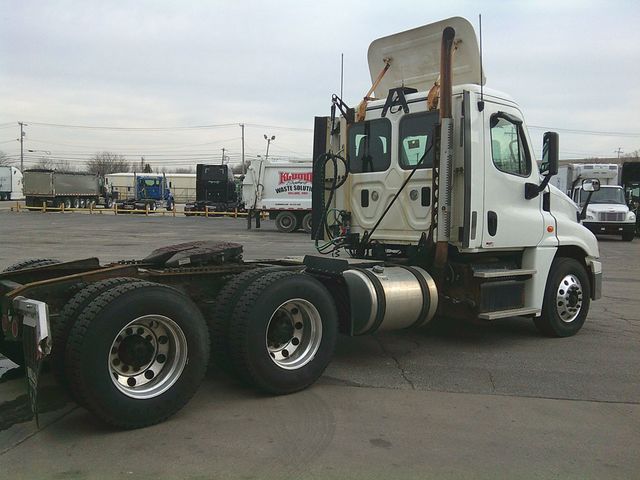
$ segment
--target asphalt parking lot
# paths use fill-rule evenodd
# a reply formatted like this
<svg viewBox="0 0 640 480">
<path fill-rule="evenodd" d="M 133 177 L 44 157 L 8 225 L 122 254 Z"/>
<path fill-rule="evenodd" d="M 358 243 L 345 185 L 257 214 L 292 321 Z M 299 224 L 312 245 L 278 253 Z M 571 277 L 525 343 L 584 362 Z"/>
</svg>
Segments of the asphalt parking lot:
<svg viewBox="0 0 640 480">
<path fill-rule="evenodd" d="M 517 478 L 637 478 L 640 467 L 640 354 L 640 238 L 630 243 L 603 237 L 600 244 L 604 273 L 604 298 L 593 304 L 587 323 L 578 335 L 561 340 L 541 337 L 530 320 L 506 319 L 483 325 L 450 322 L 434 332 L 402 331 L 339 340 L 337 356 L 317 385 L 297 394 L 280 397 L 261 396 L 212 370 L 195 397 L 183 410 L 164 424 L 129 432 L 107 429 L 82 408 L 55 394 L 55 385 L 43 395 L 46 406 L 40 431 L 25 416 L 22 379 L 7 360 L 0 360 L 0 472 L 11 472 L 10 478 L 265 478 L 290 479 Z M 65 260 L 96 256 L 106 261 L 139 258 L 158 246 L 200 239 L 235 241 L 245 245 L 245 258 L 270 258 L 315 252 L 306 234 L 279 234 L 271 221 L 263 222 L 263 229 L 247 231 L 245 220 L 67 214 L 12 213 L 2 209 L 0 213 L 0 269 L 24 258 L 53 257 Z"/>
</svg>

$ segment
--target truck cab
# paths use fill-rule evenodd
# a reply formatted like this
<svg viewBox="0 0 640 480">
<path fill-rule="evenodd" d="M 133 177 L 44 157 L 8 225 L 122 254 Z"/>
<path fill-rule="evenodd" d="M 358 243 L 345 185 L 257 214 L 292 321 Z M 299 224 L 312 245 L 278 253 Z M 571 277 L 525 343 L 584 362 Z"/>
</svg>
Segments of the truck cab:
<svg viewBox="0 0 640 480">
<path fill-rule="evenodd" d="M 154 211 L 160 207 L 164 207 L 168 210 L 172 210 L 175 202 L 171 190 L 171 182 L 169 182 L 164 174 L 160 175 L 144 174 L 134 174 L 134 194 L 132 198 L 116 201 L 117 209 L 125 211 L 130 210 L 147 210 Z"/>
<path fill-rule="evenodd" d="M 522 110 L 510 95 L 484 87 L 485 77 L 481 71 L 477 41 L 472 26 L 464 19 L 454 18 L 373 41 L 368 56 L 374 96 L 369 96 L 355 109 L 350 109 L 339 99 L 333 101 L 343 114 L 338 118 L 317 118 L 314 158 L 327 154 L 333 161 L 316 161 L 314 176 L 319 181 L 314 203 L 314 226 L 325 252 L 345 248 L 352 256 L 420 264 L 437 277 L 441 313 L 489 320 L 513 315 L 533 316 L 536 320 L 554 313 L 565 320 L 556 333 L 576 319 L 572 312 L 578 303 L 572 300 L 571 312 L 556 303 L 566 303 L 565 292 L 558 283 L 578 278 L 565 267 L 580 269 L 580 299 L 587 295 L 594 299 L 600 296 L 601 267 L 596 237 L 580 223 L 574 203 L 548 182 L 558 167 L 558 134 L 545 134 L 543 170 L 538 167 Z M 442 82 L 440 41 L 446 26 L 454 28 L 450 117 L 442 117 L 444 90 Z M 446 260 L 438 265 L 432 253 L 442 243 Z"/>
<path fill-rule="evenodd" d="M 198 164 L 196 168 L 196 201 L 186 203 L 184 210 L 187 215 L 203 212 L 207 209 L 214 211 L 223 211 L 232 210 L 240 206 L 240 197 L 232 169 L 229 165 L 218 165 Z"/>
</svg>

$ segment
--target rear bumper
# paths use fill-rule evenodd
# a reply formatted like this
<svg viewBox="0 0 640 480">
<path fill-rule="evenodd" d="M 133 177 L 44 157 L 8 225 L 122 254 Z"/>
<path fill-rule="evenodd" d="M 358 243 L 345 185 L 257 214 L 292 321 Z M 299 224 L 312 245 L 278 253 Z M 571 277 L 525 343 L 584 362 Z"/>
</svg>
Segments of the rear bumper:
<svg viewBox="0 0 640 480">
<path fill-rule="evenodd" d="M 583 225 L 595 234 L 611 234 L 616 235 L 633 232 L 635 229 L 635 222 L 584 222 L 583 220 Z"/>
</svg>

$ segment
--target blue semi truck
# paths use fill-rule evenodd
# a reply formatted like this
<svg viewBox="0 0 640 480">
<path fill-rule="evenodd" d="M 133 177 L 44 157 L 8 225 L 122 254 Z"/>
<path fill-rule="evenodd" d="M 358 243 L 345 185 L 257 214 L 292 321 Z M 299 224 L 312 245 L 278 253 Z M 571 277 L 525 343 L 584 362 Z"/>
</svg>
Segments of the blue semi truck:
<svg viewBox="0 0 640 480">
<path fill-rule="evenodd" d="M 165 208 L 169 211 L 173 209 L 175 203 L 173 195 L 170 189 L 170 185 L 164 174 L 141 174 L 143 175 L 134 174 L 134 194 L 132 198 L 123 199 L 116 202 L 117 210 L 121 211 L 144 210 L 155 211 L 159 208 Z"/>
</svg>

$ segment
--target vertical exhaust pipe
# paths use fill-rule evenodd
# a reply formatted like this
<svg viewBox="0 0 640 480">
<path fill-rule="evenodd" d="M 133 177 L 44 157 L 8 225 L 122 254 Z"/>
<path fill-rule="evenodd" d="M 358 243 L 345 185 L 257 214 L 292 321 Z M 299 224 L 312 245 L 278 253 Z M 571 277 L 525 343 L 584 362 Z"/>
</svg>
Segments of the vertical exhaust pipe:
<svg viewBox="0 0 640 480">
<path fill-rule="evenodd" d="M 441 127 L 440 138 L 440 155 L 436 167 L 438 171 L 438 177 L 437 192 L 433 192 L 437 200 L 437 240 L 434 261 L 434 268 L 441 282 L 441 274 L 447 261 L 448 251 L 448 242 L 450 238 L 451 212 L 452 171 L 453 165 L 453 130 L 452 107 L 452 56 L 455 34 L 455 30 L 451 27 L 446 27 L 443 32 L 441 47 L 440 70 L 440 121 Z"/>
</svg>

